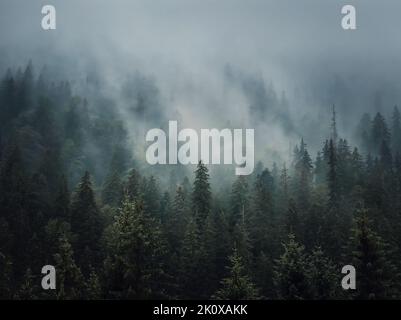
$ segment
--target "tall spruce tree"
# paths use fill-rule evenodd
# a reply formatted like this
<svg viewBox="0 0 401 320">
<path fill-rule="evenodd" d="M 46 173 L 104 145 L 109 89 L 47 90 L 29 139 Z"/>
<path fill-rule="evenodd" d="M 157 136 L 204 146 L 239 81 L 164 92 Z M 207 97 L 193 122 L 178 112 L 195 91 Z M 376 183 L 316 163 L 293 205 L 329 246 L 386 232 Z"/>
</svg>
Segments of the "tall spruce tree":
<svg viewBox="0 0 401 320">
<path fill-rule="evenodd" d="M 77 261 L 85 275 L 89 271 L 91 266 L 96 267 L 99 265 L 101 256 L 100 253 L 99 243 L 103 229 L 100 214 L 96 203 L 89 172 L 85 172 L 72 197 L 71 210 L 71 232 L 76 235 L 76 241 L 74 241 L 73 246 L 76 256 Z"/>
<path fill-rule="evenodd" d="M 148 214 L 144 212 L 143 204 L 140 202 L 132 202 L 126 197 L 113 225 L 108 229 L 107 236 L 108 255 L 105 262 L 105 266 L 107 281 L 107 291 L 110 298 L 138 299 L 159 298 L 165 297 L 166 280 L 164 272 L 163 263 L 165 252 L 165 243 L 162 237 L 159 224 Z"/>
<path fill-rule="evenodd" d="M 84 279 L 80 269 L 75 262 L 74 257 L 74 253 L 72 248 L 66 236 L 62 236 L 59 240 L 58 251 L 54 256 L 57 279 L 56 294 L 57 299 L 63 300 L 68 299 L 74 300 L 83 298 L 84 283 Z"/>
<path fill-rule="evenodd" d="M 260 296 L 258 290 L 252 282 L 249 276 L 247 275 L 243 265 L 241 256 L 240 256 L 235 248 L 233 254 L 229 257 L 230 263 L 228 267 L 229 275 L 221 281 L 221 288 L 214 294 L 212 298 L 216 299 L 229 300 L 251 300 L 260 299 Z"/>
<path fill-rule="evenodd" d="M 357 271 L 358 283 L 355 295 L 356 299 L 374 299 L 399 298 L 399 285 L 396 281 L 400 278 L 397 270 L 392 262 L 389 258 L 387 245 L 383 242 L 382 238 L 375 233 L 370 226 L 370 221 L 368 217 L 368 211 L 365 209 L 361 209 L 356 212 L 355 225 L 352 235 L 350 239 L 350 245 L 352 249 L 352 263 Z"/>
<path fill-rule="evenodd" d="M 209 175 L 207 167 L 199 160 L 195 174 L 195 178 L 193 190 L 192 195 L 192 208 L 195 219 L 200 229 L 204 229 L 206 219 L 210 212 L 211 208 L 211 194 L 209 180 Z"/>
<path fill-rule="evenodd" d="M 289 300 L 307 299 L 311 297 L 311 290 L 308 278 L 308 263 L 306 255 L 304 251 L 304 247 L 297 242 L 293 234 L 289 234 L 287 243 L 283 244 L 284 252 L 276 262 L 275 273 L 274 278 L 278 297 L 281 299 L 291 299 Z"/>
</svg>

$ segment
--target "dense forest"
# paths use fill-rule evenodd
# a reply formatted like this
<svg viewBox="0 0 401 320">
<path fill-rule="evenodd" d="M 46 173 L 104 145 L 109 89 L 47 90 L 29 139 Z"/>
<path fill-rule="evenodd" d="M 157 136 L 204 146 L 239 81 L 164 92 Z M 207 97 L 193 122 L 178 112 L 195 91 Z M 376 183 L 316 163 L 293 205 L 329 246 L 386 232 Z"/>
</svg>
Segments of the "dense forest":
<svg viewBox="0 0 401 320">
<path fill-rule="evenodd" d="M 361 121 L 355 128 L 355 146 L 351 146 L 337 130 L 335 111 L 330 125 L 331 137 L 322 137 L 322 144 L 316 156 L 310 155 L 306 142 L 301 137 L 289 163 L 275 163 L 269 168 L 259 161 L 251 176 L 238 176 L 230 188 L 232 193 L 215 192 L 210 184 L 209 168 L 200 162 L 193 174 L 186 174 L 186 169 L 176 166 L 174 175 L 162 183 L 158 174 L 150 175 L 132 154 L 125 124 L 111 107 L 95 113 L 89 97 L 77 96 L 68 81 L 55 81 L 42 72 L 36 76 L 31 62 L 25 68 L 9 71 L 1 77 L 0 92 L 0 298 L 6 299 L 401 299 L 401 117 L 397 106 L 390 110 L 393 116 L 388 119 L 380 113 L 361 115 Z M 57 272 L 57 290 L 42 290 L 40 269 L 47 264 L 54 265 Z M 358 274 L 356 290 L 343 290 L 341 286 L 341 267 L 348 264 L 354 265 Z"/>
</svg>

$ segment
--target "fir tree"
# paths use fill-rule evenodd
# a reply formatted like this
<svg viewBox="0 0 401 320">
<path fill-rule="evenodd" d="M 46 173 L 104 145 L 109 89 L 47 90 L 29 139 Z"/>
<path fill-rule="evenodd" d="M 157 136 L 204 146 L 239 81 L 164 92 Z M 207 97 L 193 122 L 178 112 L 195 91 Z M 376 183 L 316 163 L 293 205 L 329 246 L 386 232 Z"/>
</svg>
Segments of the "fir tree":
<svg viewBox="0 0 401 320">
<path fill-rule="evenodd" d="M 334 299 L 339 296 L 339 286 L 340 280 L 338 274 L 338 270 L 332 260 L 327 257 L 324 253 L 321 247 L 316 247 L 312 252 L 309 258 L 309 265 L 308 270 L 309 280 L 312 290 L 312 295 L 313 299 L 323 300 L 330 299 Z"/>
<path fill-rule="evenodd" d="M 260 299 L 258 290 L 252 282 L 249 277 L 245 272 L 241 257 L 235 248 L 233 254 L 229 257 L 230 263 L 228 268 L 229 272 L 229 276 L 221 281 L 221 287 L 215 294 L 212 298 L 216 299 L 229 300 L 251 300 Z"/>
<path fill-rule="evenodd" d="M 83 269 L 84 274 L 88 272 L 91 265 L 94 267 L 98 265 L 100 261 L 99 248 L 99 243 L 102 232 L 102 224 L 99 211 L 96 203 L 89 172 L 86 171 L 73 195 L 71 206 L 71 230 L 76 236 L 76 241 L 74 241 L 74 250 L 76 254 L 77 261 Z"/>
<path fill-rule="evenodd" d="M 209 180 L 209 176 L 207 167 L 199 160 L 195 173 L 195 177 L 194 186 L 192 194 L 192 210 L 199 228 L 203 229 L 207 217 L 210 212 L 211 208 L 211 194 Z"/>
<path fill-rule="evenodd" d="M 80 269 L 76 264 L 73 255 L 74 255 L 73 250 L 68 240 L 64 235 L 59 240 L 58 252 L 54 255 L 57 279 L 56 285 L 57 291 L 57 299 L 63 300 L 68 299 L 74 300 L 83 298 L 84 283 L 84 279 Z"/>
<path fill-rule="evenodd" d="M 367 215 L 368 213 L 365 209 L 361 209 L 356 213 L 355 226 L 350 241 L 353 248 L 352 255 L 352 259 L 353 265 L 357 271 L 358 283 L 355 296 L 359 299 L 374 299 L 397 298 L 397 288 L 398 284 L 394 283 L 398 276 L 397 270 L 389 259 L 386 245 L 381 238 L 371 229 L 369 219 Z"/>
<path fill-rule="evenodd" d="M 160 232 L 160 227 L 149 215 L 145 213 L 142 203 L 130 202 L 126 197 L 119 212 L 114 223 L 109 230 L 107 240 L 109 253 L 105 263 L 108 285 L 108 295 L 113 298 L 128 298 L 132 299 L 159 298 L 164 297 L 165 279 L 163 269 L 163 260 L 165 245 Z"/>
<path fill-rule="evenodd" d="M 139 201 L 141 196 L 142 196 L 141 185 L 141 177 L 137 171 L 136 169 L 131 169 L 130 173 L 129 171 L 128 179 L 125 185 L 124 190 L 124 194 L 129 197 L 127 198 L 131 201 Z"/>
<path fill-rule="evenodd" d="M 287 243 L 283 244 L 284 252 L 276 262 L 275 276 L 274 277 L 277 290 L 277 294 L 280 299 L 289 299 L 291 300 L 306 299 L 310 298 L 311 291 L 308 279 L 308 263 L 306 255 L 304 251 L 304 247 L 298 243 L 297 243 L 293 234 L 289 234 Z"/>
<path fill-rule="evenodd" d="M 240 221 L 246 217 L 244 216 L 248 213 L 249 207 L 249 193 L 248 184 L 245 176 L 239 176 L 234 183 L 232 187 L 231 200 L 231 213 L 229 219 L 229 224 L 231 229 Z"/>
</svg>

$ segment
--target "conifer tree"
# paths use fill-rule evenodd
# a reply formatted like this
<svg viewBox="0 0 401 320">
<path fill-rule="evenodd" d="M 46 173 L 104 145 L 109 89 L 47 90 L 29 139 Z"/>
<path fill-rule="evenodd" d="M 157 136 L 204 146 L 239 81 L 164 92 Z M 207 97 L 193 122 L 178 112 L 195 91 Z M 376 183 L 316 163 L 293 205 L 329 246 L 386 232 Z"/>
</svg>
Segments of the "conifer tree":
<svg viewBox="0 0 401 320">
<path fill-rule="evenodd" d="M 304 251 L 304 247 L 297 242 L 293 234 L 289 234 L 287 243 L 283 244 L 284 252 L 276 262 L 274 281 L 277 289 L 277 294 L 280 299 L 289 299 L 291 300 L 306 299 L 310 298 L 311 291 L 308 279 L 308 263 L 306 255 Z"/>
<path fill-rule="evenodd" d="M 327 177 L 327 181 L 329 189 L 329 198 L 330 204 L 329 202 L 330 207 L 335 209 L 338 208 L 339 202 L 339 194 L 338 177 L 338 173 L 337 156 L 336 151 L 333 140 L 330 140 L 329 147 L 329 163 L 328 161 L 329 168 Z"/>
<path fill-rule="evenodd" d="M 260 296 L 258 290 L 252 282 L 249 277 L 245 272 L 241 257 L 235 248 L 233 254 L 229 257 L 230 263 L 228 269 L 229 273 L 228 277 L 224 278 L 221 282 L 221 287 L 215 294 L 212 298 L 216 299 L 229 300 L 251 300 L 260 299 Z"/>
<path fill-rule="evenodd" d="M 136 169 L 131 169 L 128 176 L 128 179 L 125 185 L 124 190 L 124 194 L 129 197 L 127 198 L 131 201 L 138 201 L 141 199 L 138 199 L 142 196 L 141 185 L 141 177 L 139 173 L 138 173 Z"/>
<path fill-rule="evenodd" d="M 298 205 L 302 210 L 306 210 L 310 203 L 310 199 L 312 176 L 312 161 L 308 152 L 307 147 L 303 139 L 301 139 L 300 147 L 295 149 L 294 168 L 294 173 L 293 186 L 296 196 L 296 201 Z"/>
<path fill-rule="evenodd" d="M 186 201 L 184 191 L 182 187 L 178 186 L 174 199 L 171 214 L 166 222 L 166 234 L 170 245 L 171 251 L 178 255 L 181 251 L 181 246 L 184 238 L 187 222 L 188 224 L 188 209 L 186 205 Z"/>
<path fill-rule="evenodd" d="M 379 154 L 382 143 L 384 141 L 387 143 L 391 142 L 390 141 L 390 133 L 388 129 L 387 124 L 383 116 L 378 112 L 373 120 L 371 138 L 373 151 L 375 155 Z"/>
<path fill-rule="evenodd" d="M 209 175 L 207 167 L 199 160 L 195 174 L 195 178 L 193 190 L 192 195 L 192 208 L 194 216 L 199 228 L 202 230 L 204 228 L 206 219 L 210 212 L 211 208 L 211 194 L 209 180 Z"/>
<path fill-rule="evenodd" d="M 266 253 L 273 254 L 274 250 L 274 242 L 277 240 L 274 234 L 277 228 L 274 228 L 275 219 L 273 197 L 273 180 L 268 169 L 264 169 L 262 173 L 257 177 L 253 193 L 252 211 L 250 215 L 250 233 L 254 255 L 258 255 L 263 251 Z"/>
<path fill-rule="evenodd" d="M 96 203 L 89 172 L 86 171 L 75 191 L 72 198 L 71 209 L 71 230 L 76 236 L 76 241 L 74 241 L 74 250 L 76 254 L 78 264 L 82 267 L 85 275 L 89 270 L 90 266 L 95 267 L 99 264 L 100 260 L 99 243 L 102 232 L 102 223 L 99 211 Z"/>
<path fill-rule="evenodd" d="M 144 194 L 143 198 L 144 206 L 145 211 L 153 217 L 159 220 L 160 221 L 161 220 L 160 213 L 160 205 L 161 197 L 159 188 L 156 180 L 154 176 L 149 177 L 151 178 L 145 180 L 144 185 Z"/>
<path fill-rule="evenodd" d="M 169 192 L 165 191 L 167 192 L 164 192 L 160 202 L 160 222 L 163 224 L 161 225 L 165 225 L 166 221 L 171 217 L 172 211 L 172 206 Z"/>
<path fill-rule="evenodd" d="M 118 172 L 117 171 L 113 171 L 107 176 L 103 185 L 102 192 L 102 203 L 106 205 L 110 205 L 111 206 L 116 207 L 120 204 L 122 197 L 122 184 L 120 176 Z"/>
<path fill-rule="evenodd" d="M 375 299 L 396 298 L 398 294 L 398 286 L 397 281 L 399 277 L 397 270 L 389 258 L 387 247 L 380 236 L 379 236 L 371 229 L 367 209 L 361 209 L 356 213 L 355 226 L 350 241 L 353 249 L 352 254 L 352 261 L 353 265 L 357 271 L 358 283 L 355 295 L 357 299 Z"/>
<path fill-rule="evenodd" d="M 108 295 L 113 298 L 126 298 L 135 299 L 160 298 L 164 296 L 165 280 L 163 265 L 163 259 L 165 252 L 165 245 L 160 232 L 160 226 L 149 215 L 144 212 L 143 204 L 129 201 L 126 197 L 119 212 L 114 223 L 109 230 L 107 240 L 109 253 L 105 263 L 106 272 L 108 284 Z"/>
<path fill-rule="evenodd" d="M 186 229 L 186 232 L 183 241 L 180 266 L 180 273 L 181 293 L 182 297 L 193 299 L 206 298 L 202 296 L 205 290 L 204 281 L 205 272 L 204 263 L 205 255 L 204 246 L 200 238 L 200 232 L 197 224 L 194 219 L 190 219 Z"/>
<path fill-rule="evenodd" d="M 75 263 L 73 250 L 66 236 L 62 236 L 59 240 L 58 251 L 54 256 L 57 280 L 56 285 L 57 294 L 56 292 L 57 299 L 61 300 L 70 299 L 74 300 L 83 298 L 84 283 L 84 279 L 80 269 Z"/>
<path fill-rule="evenodd" d="M 314 248 L 309 258 L 308 276 L 312 292 L 312 298 L 320 300 L 334 299 L 339 296 L 339 286 L 340 280 L 338 274 L 338 270 L 332 260 L 327 257 L 324 253 L 320 246 Z"/>
<path fill-rule="evenodd" d="M 234 183 L 232 187 L 231 200 L 231 213 L 229 217 L 229 225 L 231 229 L 248 214 L 249 206 L 249 193 L 248 184 L 245 176 L 239 176 Z"/>
<path fill-rule="evenodd" d="M 99 278 L 95 271 L 93 270 L 89 273 L 89 277 L 86 282 L 85 291 L 85 299 L 94 300 L 96 300 L 101 299 L 102 295 L 102 290 Z"/>
<path fill-rule="evenodd" d="M 226 218 L 223 212 L 215 210 L 207 217 L 204 243 L 205 251 L 207 255 L 205 265 L 207 269 L 208 278 L 204 280 L 211 285 L 207 285 L 208 289 L 212 294 L 217 288 L 219 279 L 221 279 L 225 272 L 225 268 L 230 250 L 230 240 Z"/>
<path fill-rule="evenodd" d="M 38 298 L 37 294 L 39 289 L 35 282 L 37 280 L 33 274 L 30 268 L 28 268 L 25 274 L 19 289 L 15 297 L 16 299 L 23 300 L 33 300 Z"/>
<path fill-rule="evenodd" d="M 61 179 L 61 181 L 54 205 L 54 217 L 60 218 L 61 219 L 66 222 L 70 223 L 71 219 L 70 210 L 70 194 L 68 189 L 68 185 L 66 177 L 63 175 Z"/>
</svg>

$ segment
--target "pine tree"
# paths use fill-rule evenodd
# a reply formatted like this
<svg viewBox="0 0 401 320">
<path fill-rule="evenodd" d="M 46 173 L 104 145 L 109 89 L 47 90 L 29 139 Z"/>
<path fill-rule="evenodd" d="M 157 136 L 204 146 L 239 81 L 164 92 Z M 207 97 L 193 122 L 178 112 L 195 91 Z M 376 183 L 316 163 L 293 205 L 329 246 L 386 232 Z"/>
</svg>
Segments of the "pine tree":
<svg viewBox="0 0 401 320">
<path fill-rule="evenodd" d="M 302 232 L 302 223 L 301 218 L 299 214 L 298 209 L 295 202 L 291 199 L 289 202 L 288 210 L 286 214 L 285 221 L 285 229 L 287 234 L 292 234 L 299 239 L 301 239 L 303 235 Z"/>
<path fill-rule="evenodd" d="M 162 225 L 165 225 L 166 221 L 171 217 L 172 211 L 172 206 L 169 192 L 165 191 L 163 195 L 160 202 L 160 221 Z"/>
<path fill-rule="evenodd" d="M 19 75 L 17 74 L 17 86 L 16 101 L 17 115 L 25 111 L 30 107 L 32 107 L 33 87 L 33 66 L 30 60 L 23 73 Z"/>
<path fill-rule="evenodd" d="M 64 235 L 59 240 L 58 252 L 54 255 L 56 272 L 57 278 L 56 286 L 57 290 L 57 299 L 63 300 L 68 299 L 74 300 L 83 298 L 84 283 L 84 279 L 80 269 L 76 264 L 73 257 L 74 255 L 73 250 L 68 240 Z"/>
<path fill-rule="evenodd" d="M 280 299 L 287 299 L 291 300 L 306 299 L 310 298 L 311 290 L 308 280 L 308 262 L 303 246 L 297 243 L 293 234 L 289 234 L 287 243 L 283 244 L 284 252 L 276 262 L 274 281 L 277 289 L 277 294 Z"/>
<path fill-rule="evenodd" d="M 120 204 L 122 196 L 122 184 L 120 176 L 118 172 L 114 171 L 110 173 L 109 174 L 106 178 L 102 188 L 102 203 L 106 205 L 110 205 L 111 206 L 116 207 Z"/>
<path fill-rule="evenodd" d="M 266 253 L 273 254 L 274 252 L 274 245 L 277 240 L 274 234 L 275 230 L 274 225 L 276 221 L 274 212 L 273 193 L 273 180 L 268 169 L 264 169 L 262 173 L 257 177 L 253 193 L 252 211 L 249 220 L 251 241 L 254 254 L 259 255 L 262 251 Z"/>
<path fill-rule="evenodd" d="M 230 251 L 230 240 L 226 218 L 224 212 L 216 210 L 211 213 L 207 218 L 206 224 L 204 246 L 206 254 L 206 261 L 205 265 L 206 269 L 207 279 L 205 279 L 205 286 L 209 295 L 216 291 L 218 286 L 218 282 L 224 275 L 227 262 L 227 257 Z"/>
<path fill-rule="evenodd" d="M 211 208 L 211 194 L 209 180 L 209 176 L 207 167 L 199 160 L 195 174 L 194 188 L 192 194 L 192 209 L 198 226 L 201 230 L 204 228 L 206 219 L 210 212 Z"/>
<path fill-rule="evenodd" d="M 249 192 L 247 180 L 245 176 L 239 176 L 234 183 L 232 187 L 231 200 L 231 213 L 229 217 L 229 224 L 231 231 L 237 223 L 243 219 L 248 212 L 249 208 Z"/>
<path fill-rule="evenodd" d="M 98 266 L 100 260 L 99 243 L 102 232 L 102 224 L 99 211 L 96 203 L 89 172 L 86 171 L 73 195 L 71 206 L 71 230 L 76 236 L 76 240 L 74 243 L 74 250 L 76 254 L 78 264 L 80 265 L 84 273 L 87 274 L 91 266 L 94 267 Z"/>
<path fill-rule="evenodd" d="M 66 177 L 63 175 L 61 179 L 61 183 L 59 189 L 58 194 L 57 194 L 54 206 L 54 217 L 60 218 L 61 219 L 66 222 L 70 223 L 71 219 L 70 210 L 70 194 L 68 189 L 68 185 Z"/>
<path fill-rule="evenodd" d="M 27 178 L 24 167 L 22 163 L 22 157 L 19 147 L 11 144 L 6 150 L 0 170 L 0 218 L 7 227 L 8 232 L 7 239 L 7 246 L 1 250 L 9 249 L 2 252 L 12 261 L 16 261 L 19 263 L 14 265 L 14 271 L 17 278 L 22 277 L 26 270 L 25 266 L 29 264 L 30 260 L 30 249 L 32 233 L 33 220 L 37 214 L 32 207 L 32 191 L 29 179 Z M 24 248 L 27 250 L 20 250 Z"/>
<path fill-rule="evenodd" d="M 164 296 L 165 285 L 165 278 L 163 270 L 163 259 L 165 252 L 165 245 L 160 232 L 160 227 L 149 215 L 144 212 L 143 204 L 132 202 L 125 198 L 119 213 L 116 217 L 116 220 L 109 230 L 107 240 L 109 252 L 105 264 L 107 279 L 108 295 L 112 298 L 144 299 L 149 298 L 160 298 Z"/>
<path fill-rule="evenodd" d="M 93 300 L 97 300 L 101 298 L 102 296 L 102 290 L 99 278 L 94 270 L 92 270 L 89 275 L 89 277 L 86 282 L 85 291 L 85 299 Z"/>
<path fill-rule="evenodd" d="M 33 300 L 38 298 L 37 294 L 39 289 L 37 285 L 35 285 L 35 277 L 32 273 L 31 269 L 29 268 L 28 268 L 25 274 L 19 289 L 15 297 L 16 299 L 23 300 Z"/>
<path fill-rule="evenodd" d="M 367 209 L 361 209 L 356 213 L 355 224 L 350 241 L 352 249 L 352 264 L 357 271 L 358 283 L 355 296 L 359 299 L 378 299 L 395 298 L 397 295 L 397 288 L 398 284 L 394 282 L 399 277 L 397 271 L 389 258 L 386 245 L 381 238 L 371 229 Z"/>
<path fill-rule="evenodd" d="M 312 290 L 312 295 L 313 299 L 323 300 L 330 299 L 334 299 L 340 295 L 338 291 L 340 280 L 338 274 L 338 270 L 333 262 L 324 253 L 321 247 L 315 247 L 311 254 L 309 258 L 309 265 L 308 270 L 309 280 Z"/>
<path fill-rule="evenodd" d="M 150 178 L 145 180 L 144 183 L 144 197 L 143 195 L 144 207 L 145 211 L 151 215 L 153 217 L 159 220 L 160 221 L 161 220 L 160 213 L 160 203 L 161 199 L 160 192 L 156 179 L 152 175 Z"/>
<path fill-rule="evenodd" d="M 373 151 L 375 155 L 379 154 L 382 143 L 384 141 L 388 144 L 390 141 L 390 133 L 387 126 L 386 122 L 383 116 L 378 112 L 373 120 L 371 137 L 372 141 Z"/>
<path fill-rule="evenodd" d="M 132 169 L 129 173 L 128 179 L 125 185 L 124 190 L 124 194 L 129 197 L 127 198 L 131 201 L 139 201 L 141 196 L 142 196 L 141 185 L 141 177 L 137 171 L 136 169 Z"/>
<path fill-rule="evenodd" d="M 335 105 L 333 105 L 332 111 L 331 128 L 331 139 L 335 145 L 337 142 L 338 134 L 337 129 L 336 116 Z"/>
<path fill-rule="evenodd" d="M 258 290 L 252 282 L 249 277 L 245 272 L 241 257 L 235 248 L 233 253 L 230 257 L 230 265 L 228 268 L 229 272 L 229 276 L 221 281 L 221 288 L 216 292 L 212 298 L 216 299 L 227 300 L 251 300 L 260 299 Z"/>
<path fill-rule="evenodd" d="M 187 222 L 188 224 L 188 208 L 186 205 L 186 201 L 184 191 L 182 187 L 178 186 L 175 196 L 172 208 L 171 214 L 166 222 L 166 233 L 170 246 L 170 250 L 177 255 L 181 252 L 181 248 L 185 233 Z"/>
<path fill-rule="evenodd" d="M 339 202 L 339 195 L 338 176 L 337 153 L 334 144 L 333 140 L 330 140 L 329 147 L 329 163 L 328 161 L 329 168 L 327 177 L 327 181 L 329 189 L 329 202 L 330 207 L 335 209 L 338 208 Z"/>
<path fill-rule="evenodd" d="M 322 156 L 321 152 L 318 152 L 316 157 L 315 164 L 314 174 L 315 178 L 314 181 L 317 187 L 324 185 L 322 186 L 324 186 L 326 182 L 327 172 L 327 165 L 325 162 L 323 157 Z"/>
<path fill-rule="evenodd" d="M 202 263 L 204 258 L 204 249 L 200 239 L 200 234 L 197 223 L 192 218 L 188 223 L 183 241 L 180 268 L 180 274 L 181 294 L 182 298 L 197 299 L 201 298 L 204 290 L 204 278 L 203 280 L 204 271 Z"/>
<path fill-rule="evenodd" d="M 370 114 L 366 113 L 365 113 L 362 117 L 357 127 L 356 131 L 356 135 L 359 140 L 363 154 L 366 155 L 372 152 L 372 141 L 371 136 L 372 120 Z"/>
<path fill-rule="evenodd" d="M 0 101 L 2 106 L 0 110 L 1 114 L 0 120 L 2 124 L 2 129 L 6 127 L 10 119 L 12 119 L 17 116 L 18 111 L 16 107 L 16 96 L 17 92 L 15 80 L 12 74 L 10 69 L 8 69 L 6 74 L 1 84 L 0 90 Z"/>
<path fill-rule="evenodd" d="M 291 183 L 289 174 L 285 163 L 284 163 L 280 174 L 279 179 L 276 196 L 277 201 L 275 203 L 277 210 L 277 215 L 280 217 L 284 216 L 288 209 L 290 197 L 290 183 Z"/>
<path fill-rule="evenodd" d="M 303 139 L 301 139 L 300 147 L 295 149 L 294 166 L 294 173 L 293 186 L 296 196 L 296 201 L 298 205 L 302 210 L 306 210 L 310 204 L 310 199 L 312 176 L 312 161 L 308 152 L 307 147 Z"/>
<path fill-rule="evenodd" d="M 126 160 L 125 149 L 119 144 L 114 147 L 114 151 L 111 159 L 109 171 L 105 179 L 102 190 L 102 203 L 115 207 L 121 204 L 123 190 L 123 186 L 120 174 L 125 170 L 126 164 Z"/>
</svg>

